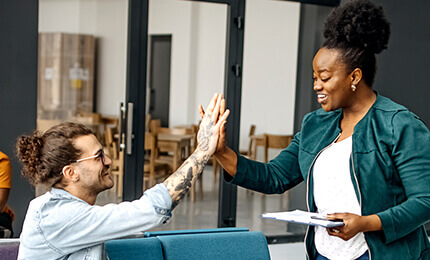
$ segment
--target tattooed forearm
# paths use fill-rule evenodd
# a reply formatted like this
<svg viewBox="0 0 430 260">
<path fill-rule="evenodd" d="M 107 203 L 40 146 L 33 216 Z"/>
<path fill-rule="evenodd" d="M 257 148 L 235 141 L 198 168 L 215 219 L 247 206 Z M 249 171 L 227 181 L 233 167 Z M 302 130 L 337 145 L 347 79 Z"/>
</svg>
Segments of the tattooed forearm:
<svg viewBox="0 0 430 260">
<path fill-rule="evenodd" d="M 199 151 L 197 151 L 188 158 L 180 168 L 167 179 L 166 179 L 164 183 L 166 186 L 172 199 L 172 211 L 185 196 L 201 174 L 211 155 L 204 154 Z"/>
<path fill-rule="evenodd" d="M 207 151 L 209 148 L 210 140 L 212 136 L 212 128 L 215 123 L 213 119 L 209 119 L 209 120 L 208 124 L 204 126 L 202 125 L 200 130 L 198 133 L 198 143 L 199 148 L 203 151 Z M 210 115 L 208 114 L 204 117 L 210 117 Z"/>
</svg>

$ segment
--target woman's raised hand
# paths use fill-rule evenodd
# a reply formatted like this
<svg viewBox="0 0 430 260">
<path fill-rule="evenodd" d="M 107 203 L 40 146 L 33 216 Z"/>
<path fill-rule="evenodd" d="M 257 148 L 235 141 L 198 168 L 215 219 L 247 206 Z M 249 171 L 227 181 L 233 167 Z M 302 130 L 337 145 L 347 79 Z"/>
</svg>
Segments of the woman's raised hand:
<svg viewBox="0 0 430 260">
<path fill-rule="evenodd" d="M 206 114 L 201 106 L 199 106 L 200 113 L 202 117 L 202 122 L 201 122 L 197 138 L 198 145 L 197 148 L 198 150 L 211 155 L 217 150 L 218 152 L 219 140 L 221 137 L 221 133 L 223 133 L 223 137 L 225 141 L 225 124 L 227 119 L 230 112 L 229 110 L 225 110 L 225 101 L 222 94 L 215 94 L 206 109 Z"/>
<path fill-rule="evenodd" d="M 226 120 L 224 120 L 223 122 L 222 120 L 219 130 L 219 137 L 216 148 L 215 153 L 222 153 L 226 148 L 226 135 L 225 128 Z M 225 101 L 222 94 L 219 94 L 221 97 L 219 105 L 219 112 L 218 117 L 221 118 L 217 121 L 219 122 L 226 115 L 225 119 L 227 118 L 230 112 L 230 110 L 226 110 Z M 202 106 L 203 105 L 199 105 L 199 112 L 202 119 L 203 121 L 205 117 L 205 112 Z M 209 108 L 208 106 L 207 113 Z"/>
</svg>

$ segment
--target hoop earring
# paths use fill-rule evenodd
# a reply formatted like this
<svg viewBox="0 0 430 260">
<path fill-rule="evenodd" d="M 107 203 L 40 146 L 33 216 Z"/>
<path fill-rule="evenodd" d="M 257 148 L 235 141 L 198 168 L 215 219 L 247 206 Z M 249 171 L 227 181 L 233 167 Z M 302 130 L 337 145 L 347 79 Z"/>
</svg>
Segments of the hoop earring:
<svg viewBox="0 0 430 260">
<path fill-rule="evenodd" d="M 356 90 L 356 86 L 355 85 L 351 85 L 351 88 L 354 93 Z"/>
</svg>

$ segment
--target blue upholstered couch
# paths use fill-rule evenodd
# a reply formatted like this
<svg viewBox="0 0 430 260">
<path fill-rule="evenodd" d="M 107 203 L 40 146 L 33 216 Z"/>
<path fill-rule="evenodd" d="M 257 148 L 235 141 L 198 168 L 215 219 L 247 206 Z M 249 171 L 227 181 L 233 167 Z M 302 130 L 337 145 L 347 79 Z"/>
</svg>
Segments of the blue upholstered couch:
<svg viewBox="0 0 430 260">
<path fill-rule="evenodd" d="M 242 259 L 253 260 L 263 260 L 270 259 L 270 256 L 266 239 L 262 232 L 252 232 L 245 228 L 220 228 L 218 229 L 180 230 L 170 231 L 146 232 L 143 238 L 111 240 L 105 243 L 106 251 L 110 260 L 117 260 L 150 259 L 158 260 L 162 259 L 175 260 L 180 260 L 185 259 L 189 260 L 216 259 L 229 259 L 238 260 Z"/>
</svg>

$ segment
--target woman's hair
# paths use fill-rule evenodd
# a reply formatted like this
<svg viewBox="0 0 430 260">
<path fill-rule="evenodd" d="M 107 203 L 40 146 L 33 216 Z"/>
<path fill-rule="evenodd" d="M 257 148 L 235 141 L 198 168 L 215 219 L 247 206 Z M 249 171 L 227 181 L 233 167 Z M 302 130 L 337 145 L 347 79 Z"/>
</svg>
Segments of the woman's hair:
<svg viewBox="0 0 430 260">
<path fill-rule="evenodd" d="M 93 132 L 81 124 L 70 122 L 65 122 L 51 128 L 42 134 L 37 131 L 31 136 L 19 136 L 16 146 L 18 157 L 23 164 L 22 175 L 29 180 L 33 186 L 40 183 L 47 184 L 51 186 L 58 182 L 62 179 L 62 168 L 78 159 L 80 155 L 80 151 L 73 146 L 73 140 L 78 137 L 93 134 Z"/>
<path fill-rule="evenodd" d="M 334 9 L 325 22 L 324 34 L 325 40 L 323 47 L 340 50 L 341 55 L 341 59 L 346 66 L 347 72 L 351 73 L 354 69 L 358 68 L 362 69 L 364 81 L 370 86 L 374 85 L 373 84 L 376 72 L 376 59 L 375 55 L 380 53 L 387 48 L 390 32 L 390 24 L 385 17 L 383 8 L 372 3 L 366 0 L 358 0 L 349 2 Z"/>
</svg>

